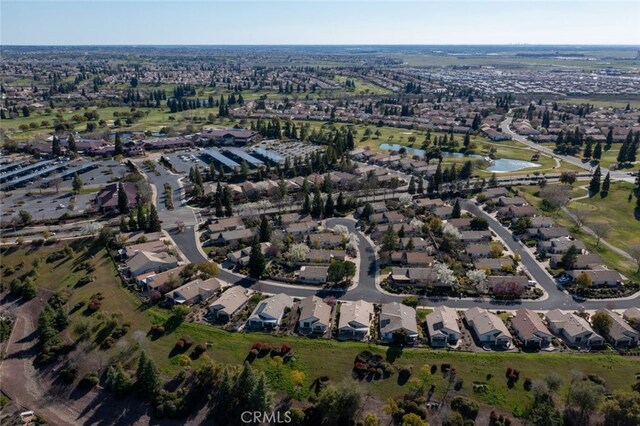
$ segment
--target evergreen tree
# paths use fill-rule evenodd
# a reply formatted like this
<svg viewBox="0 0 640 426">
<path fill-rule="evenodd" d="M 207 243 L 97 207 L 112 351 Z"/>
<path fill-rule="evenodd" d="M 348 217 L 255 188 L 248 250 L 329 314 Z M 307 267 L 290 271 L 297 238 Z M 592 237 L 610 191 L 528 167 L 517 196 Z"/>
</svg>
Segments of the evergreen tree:
<svg viewBox="0 0 640 426">
<path fill-rule="evenodd" d="M 323 212 L 322 213 L 323 207 L 322 200 L 319 189 L 316 187 L 312 204 L 311 215 L 315 218 L 319 218 L 321 217 Z"/>
<path fill-rule="evenodd" d="M 144 396 L 153 396 L 162 389 L 162 384 L 159 372 L 153 361 L 147 357 L 146 353 L 143 351 L 139 359 L 136 375 L 138 389 Z"/>
<path fill-rule="evenodd" d="M 419 194 L 423 194 L 424 192 L 424 180 L 422 176 L 420 176 L 418 180 L 417 193 Z"/>
<path fill-rule="evenodd" d="M 233 216 L 233 212 L 232 197 L 231 191 L 228 186 L 225 186 L 223 193 L 223 202 L 225 209 L 225 214 L 228 218 L 229 217 Z"/>
<path fill-rule="evenodd" d="M 415 179 L 414 176 L 411 176 L 408 188 L 408 193 L 412 195 L 416 193 Z"/>
<path fill-rule="evenodd" d="M 117 197 L 118 211 L 121 213 L 126 213 L 128 210 L 128 197 L 123 184 L 121 181 L 118 185 L 118 192 Z"/>
<path fill-rule="evenodd" d="M 593 151 L 592 158 L 596 160 L 600 160 L 601 159 L 602 151 L 602 143 L 598 141 Z"/>
<path fill-rule="evenodd" d="M 361 218 L 367 221 L 368 221 L 370 217 L 374 212 L 372 205 L 368 202 L 367 202 L 362 209 Z"/>
<path fill-rule="evenodd" d="M 460 218 L 461 216 L 461 209 L 458 198 L 456 201 L 453 207 L 451 217 L 454 218 Z"/>
<path fill-rule="evenodd" d="M 396 233 L 393 228 L 390 224 L 387 229 L 383 235 L 382 244 L 382 249 L 388 252 L 394 251 L 398 243 L 398 238 Z"/>
<path fill-rule="evenodd" d="M 249 396 L 249 405 L 251 408 L 253 410 L 261 412 L 267 412 L 271 411 L 272 407 L 272 398 L 271 393 L 266 382 L 264 373 L 260 373 L 257 378 L 256 382 Z"/>
<path fill-rule="evenodd" d="M 161 225 L 160 220 L 156 208 L 152 203 L 149 208 L 148 226 L 147 230 L 150 232 L 160 232 L 161 230 Z"/>
<path fill-rule="evenodd" d="M 264 271 L 266 264 L 264 256 L 262 252 L 260 242 L 256 238 L 252 245 L 250 253 L 249 264 L 248 262 L 249 275 L 253 278 L 260 279 Z"/>
<path fill-rule="evenodd" d="M 233 403 L 233 399 L 234 385 L 228 367 L 225 366 L 222 374 L 222 378 L 220 384 L 218 388 L 217 397 L 217 401 L 218 413 L 224 418 L 232 408 Z"/>
<path fill-rule="evenodd" d="M 495 173 L 493 173 L 488 183 L 489 187 L 495 187 L 499 184 L 498 183 L 497 177 Z"/>
<path fill-rule="evenodd" d="M 329 193 L 326 200 L 324 208 L 324 213 L 325 217 L 333 217 L 334 215 L 334 204 L 331 193 Z"/>
<path fill-rule="evenodd" d="M 272 230 L 269 221 L 265 215 L 262 215 L 260 225 L 259 238 L 260 242 L 269 242 L 271 238 L 271 236 Z"/>
<path fill-rule="evenodd" d="M 336 208 L 339 213 L 343 213 L 346 211 L 346 207 L 344 197 L 342 191 L 341 191 L 338 196 L 336 204 Z"/>
<path fill-rule="evenodd" d="M 598 166 L 595 171 L 590 182 L 589 186 L 589 190 L 590 196 L 594 196 L 596 194 L 600 191 L 601 183 L 601 171 L 600 166 Z"/>
<path fill-rule="evenodd" d="M 148 223 L 147 222 L 147 218 L 144 211 L 143 206 L 139 206 L 137 210 L 137 223 L 140 230 L 147 230 Z"/>
<path fill-rule="evenodd" d="M 120 134 L 118 131 L 115 136 L 114 150 L 114 154 L 117 155 L 122 155 L 123 153 L 123 147 L 121 139 Z"/>
<path fill-rule="evenodd" d="M 81 179 L 77 173 L 75 173 L 74 176 L 72 184 L 73 191 L 76 193 L 79 193 L 82 188 L 83 184 L 83 183 Z"/>
<path fill-rule="evenodd" d="M 112 364 L 108 369 L 105 383 L 105 387 L 112 392 L 113 392 L 116 397 L 122 397 L 126 395 L 129 391 L 131 387 L 132 383 L 130 376 L 125 371 L 120 364 Z"/>
<path fill-rule="evenodd" d="M 67 141 L 68 150 L 73 153 L 77 153 L 77 148 L 75 140 L 75 136 L 74 138 L 73 134 L 69 134 Z"/>
<path fill-rule="evenodd" d="M 606 141 L 605 150 L 607 151 L 610 149 L 613 142 L 613 135 L 612 128 L 609 128 L 609 130 L 606 137 Z"/>
<path fill-rule="evenodd" d="M 627 142 L 624 142 L 621 147 L 618 154 L 617 158 L 617 162 L 620 164 L 625 163 L 627 160 L 627 154 L 628 146 Z"/>
<path fill-rule="evenodd" d="M 600 194 L 603 198 L 607 196 L 610 188 L 610 172 L 607 172 L 607 174 L 602 184 L 601 190 Z"/>
<path fill-rule="evenodd" d="M 137 223 L 135 217 L 134 211 L 132 209 L 130 212 L 129 210 L 128 227 L 131 232 L 137 228 Z"/>
<path fill-rule="evenodd" d="M 52 142 L 52 154 L 54 157 L 58 157 L 61 156 L 61 150 L 60 141 L 58 137 L 54 136 Z"/>
<path fill-rule="evenodd" d="M 303 214 L 309 214 L 311 211 L 311 206 L 310 197 L 308 193 L 304 195 L 304 200 L 301 212 Z"/>
</svg>

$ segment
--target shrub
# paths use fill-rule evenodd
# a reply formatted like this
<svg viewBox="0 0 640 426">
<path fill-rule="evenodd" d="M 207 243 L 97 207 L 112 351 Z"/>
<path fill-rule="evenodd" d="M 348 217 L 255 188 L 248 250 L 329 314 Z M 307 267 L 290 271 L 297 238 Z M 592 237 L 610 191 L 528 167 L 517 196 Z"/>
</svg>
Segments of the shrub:
<svg viewBox="0 0 640 426">
<path fill-rule="evenodd" d="M 97 373 L 94 372 L 87 375 L 80 380 L 79 385 L 81 387 L 85 389 L 91 389 L 95 387 L 99 382 L 99 377 Z"/>
<path fill-rule="evenodd" d="M 283 354 L 283 356 L 287 354 L 292 350 L 292 346 L 288 343 L 284 343 L 281 345 L 280 352 L 282 356 Z"/>
<path fill-rule="evenodd" d="M 505 377 L 508 379 L 512 375 L 512 371 L 513 371 L 511 367 L 508 367 L 506 371 L 506 373 Z"/>
<path fill-rule="evenodd" d="M 104 349 L 108 349 L 112 347 L 115 344 L 116 340 L 112 336 L 108 336 L 101 344 L 101 348 Z"/>
<path fill-rule="evenodd" d="M 150 331 L 151 333 L 154 337 L 158 337 L 164 334 L 165 330 L 164 326 L 159 324 L 157 324 L 152 326 Z"/>
<path fill-rule="evenodd" d="M 604 387 L 606 384 L 606 383 L 605 379 L 595 374 L 589 374 L 588 377 L 589 380 Z"/>
<path fill-rule="evenodd" d="M 444 373 L 448 372 L 449 371 L 451 367 L 450 364 L 446 363 L 445 363 L 441 365 L 441 372 Z"/>
<path fill-rule="evenodd" d="M 471 419 L 475 419 L 477 416 L 479 408 L 478 404 L 474 401 L 470 399 L 460 396 L 456 396 L 451 403 L 451 410 L 457 411 L 461 414 L 466 418 Z"/>
<path fill-rule="evenodd" d="M 206 352 L 206 345 L 202 343 L 200 343 L 196 345 L 193 352 L 199 355 L 205 352 Z"/>
<path fill-rule="evenodd" d="M 399 372 L 399 380 L 404 381 L 408 380 L 411 375 L 411 370 L 408 368 L 402 368 Z"/>
<path fill-rule="evenodd" d="M 408 296 L 404 298 L 403 297 L 402 304 L 415 308 L 418 306 L 418 297 L 416 296 Z"/>
<path fill-rule="evenodd" d="M 532 382 L 531 378 L 525 378 L 523 385 L 523 386 L 526 391 L 530 391 L 532 387 Z"/>
<path fill-rule="evenodd" d="M 356 361 L 358 361 L 364 363 L 368 363 L 368 362 L 372 356 L 372 353 L 369 351 L 365 351 L 367 350 L 360 352 L 356 357 Z"/>
<path fill-rule="evenodd" d="M 463 385 L 463 379 L 458 379 L 455 384 L 454 387 L 454 388 L 456 391 L 460 391 L 462 389 Z"/>
<path fill-rule="evenodd" d="M 75 366 L 71 365 L 66 365 L 60 372 L 60 376 L 63 382 L 69 384 L 73 383 L 77 375 L 77 369 Z"/>
</svg>

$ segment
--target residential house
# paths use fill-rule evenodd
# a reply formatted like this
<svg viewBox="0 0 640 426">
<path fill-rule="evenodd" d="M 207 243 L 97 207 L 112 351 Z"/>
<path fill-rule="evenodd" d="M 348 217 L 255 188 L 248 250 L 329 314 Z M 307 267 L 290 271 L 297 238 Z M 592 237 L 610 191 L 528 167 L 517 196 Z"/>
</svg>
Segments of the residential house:
<svg viewBox="0 0 640 426">
<path fill-rule="evenodd" d="M 578 254 L 574 263 L 573 268 L 564 268 L 567 269 L 593 269 L 598 267 L 604 263 L 603 259 L 599 255 L 595 253 L 591 253 L 587 254 Z M 561 263 L 563 255 L 554 255 L 556 254 L 550 256 L 550 267 L 555 268 L 561 266 Z"/>
<path fill-rule="evenodd" d="M 478 307 L 474 307 L 465 311 L 465 318 L 468 324 L 474 331 L 479 342 L 499 346 L 510 346 L 512 338 L 506 326 L 498 316 Z"/>
<path fill-rule="evenodd" d="M 548 326 L 551 331 L 558 335 L 562 336 L 569 344 L 577 346 L 602 346 L 605 340 L 593 330 L 588 322 L 583 318 L 573 313 L 563 313 L 559 308 L 548 312 L 546 316 Z"/>
<path fill-rule="evenodd" d="M 488 229 L 483 231 L 462 231 L 460 240 L 466 244 L 473 243 L 487 242 L 491 240 L 491 233 Z"/>
<path fill-rule="evenodd" d="M 341 245 L 343 241 L 343 237 L 341 235 L 337 235 L 330 233 L 322 233 L 318 234 L 314 234 L 309 236 L 310 247 L 327 248 L 335 248 Z"/>
<path fill-rule="evenodd" d="M 167 250 L 167 246 L 164 241 L 160 240 L 151 241 L 127 246 L 120 250 L 119 253 L 124 259 L 128 259 L 132 257 L 137 253 L 141 251 L 152 253 L 158 253 L 163 252 Z"/>
<path fill-rule="evenodd" d="M 433 312 L 426 316 L 426 321 L 427 329 L 429 336 L 430 345 L 433 347 L 444 347 L 448 345 L 455 345 L 461 336 L 461 332 L 457 320 L 458 316 L 455 310 L 451 308 L 443 306 L 440 306 L 435 308 Z"/>
<path fill-rule="evenodd" d="M 238 244 L 243 242 L 246 243 L 252 242 L 255 237 L 255 229 L 238 229 L 236 230 L 228 231 L 212 234 L 210 240 L 215 245 L 221 245 Z"/>
<path fill-rule="evenodd" d="M 544 323 L 541 317 L 535 312 L 526 308 L 522 308 L 517 311 L 511 319 L 511 324 L 517 336 L 521 341 L 525 347 L 544 347 L 550 344 L 553 336 Z"/>
<path fill-rule="evenodd" d="M 298 274 L 298 281 L 303 283 L 312 284 L 322 284 L 326 283 L 327 279 L 328 271 L 328 266 L 302 266 Z"/>
<path fill-rule="evenodd" d="M 441 219 L 450 219 L 453 211 L 453 207 L 444 205 L 446 206 L 444 206 L 435 208 L 432 212 L 435 216 Z"/>
<path fill-rule="evenodd" d="M 140 290 L 149 292 L 153 290 L 157 291 L 162 294 L 164 294 L 171 290 L 169 284 L 179 279 L 181 273 L 185 267 L 184 265 L 158 273 L 152 271 L 136 276 L 135 279 L 136 284 L 142 289 Z"/>
<path fill-rule="evenodd" d="M 226 231 L 230 231 L 244 228 L 244 223 L 239 216 L 231 216 L 233 217 L 214 219 L 208 226 L 208 231 L 212 234 L 218 234 Z"/>
<path fill-rule="evenodd" d="M 524 198 L 520 197 L 512 197 L 500 196 L 497 201 L 497 205 L 502 207 L 507 206 L 523 206 L 528 204 L 526 200 Z"/>
<path fill-rule="evenodd" d="M 432 266 L 434 261 L 433 257 L 424 252 L 404 252 L 402 255 L 402 264 L 406 265 L 406 266 L 411 268 L 418 267 L 426 268 Z"/>
<path fill-rule="evenodd" d="M 497 187 L 495 188 L 489 188 L 482 192 L 481 195 L 489 199 L 497 198 L 502 196 L 506 196 L 507 195 L 509 191 L 504 187 Z"/>
<path fill-rule="evenodd" d="M 308 331 L 313 333 L 324 334 L 330 326 L 332 309 L 330 305 L 326 303 L 320 298 L 314 295 L 306 298 L 301 301 L 299 306 L 300 314 L 298 324 L 299 328 L 303 333 Z"/>
<path fill-rule="evenodd" d="M 638 321 L 640 325 L 640 308 L 634 307 L 625 310 L 623 314 L 623 318 L 627 321 L 629 322 L 634 321 Z"/>
<path fill-rule="evenodd" d="M 437 276 L 435 270 L 431 268 L 401 268 L 393 267 L 391 274 L 391 280 L 397 285 L 419 286 L 438 285 L 441 283 L 437 280 Z"/>
<path fill-rule="evenodd" d="M 472 244 L 468 245 L 465 249 L 465 253 L 472 259 L 487 258 L 491 257 L 493 251 L 491 245 L 484 243 L 486 244 Z"/>
<path fill-rule="evenodd" d="M 373 304 L 363 300 L 359 300 L 355 302 L 346 302 L 341 304 L 338 325 L 338 337 L 344 339 L 362 340 L 369 335 L 371 323 L 374 315 L 374 309 Z"/>
<path fill-rule="evenodd" d="M 536 207 L 529 205 L 523 206 L 509 206 L 500 208 L 497 213 L 497 217 L 501 219 L 511 219 L 525 217 L 530 217 L 534 216 L 538 213 L 538 209 Z"/>
<path fill-rule="evenodd" d="M 188 306 L 205 301 L 214 296 L 221 288 L 221 282 L 215 278 L 211 278 L 206 280 L 197 279 L 190 282 L 167 293 L 166 297 L 174 303 L 188 305 Z"/>
<path fill-rule="evenodd" d="M 548 241 L 543 241 L 538 243 L 538 250 L 543 250 L 549 254 L 564 254 L 571 246 L 575 246 L 579 251 L 580 253 L 587 249 L 583 242 L 579 240 L 575 240 L 567 237 L 563 237 L 561 238 L 555 238 Z"/>
<path fill-rule="evenodd" d="M 530 281 L 528 277 L 524 275 L 492 275 L 487 277 L 487 286 L 490 292 L 494 293 L 498 293 L 501 288 L 503 292 L 504 291 L 509 290 L 509 286 L 514 286 L 518 291 L 523 292 L 529 287 L 530 287 L 536 284 L 532 281 Z"/>
<path fill-rule="evenodd" d="M 473 219 L 471 218 L 455 218 L 453 219 L 449 219 L 448 222 L 449 223 L 455 227 L 460 231 L 467 231 L 471 230 L 471 223 Z"/>
<path fill-rule="evenodd" d="M 492 258 L 482 259 L 483 258 L 474 260 L 474 265 L 475 269 L 484 269 L 493 272 L 503 271 L 506 268 L 513 266 L 513 261 L 509 258 Z"/>
<path fill-rule="evenodd" d="M 431 248 L 431 244 L 423 238 L 416 238 L 406 237 L 399 239 L 399 248 L 403 250 L 408 250 L 412 243 L 413 247 L 412 251 L 419 252 L 429 252 Z"/>
<path fill-rule="evenodd" d="M 620 285 L 623 279 L 622 275 L 618 271 L 605 269 L 597 270 L 590 269 L 586 270 L 575 269 L 566 273 L 574 279 L 583 273 L 587 275 L 590 279 L 593 286 L 599 286 L 614 287 Z"/>
<path fill-rule="evenodd" d="M 249 300 L 246 290 L 241 286 L 233 286 L 224 291 L 221 296 L 210 305 L 209 312 L 212 317 L 218 321 L 223 322 L 227 322 L 237 313 L 246 306 Z"/>
<path fill-rule="evenodd" d="M 394 342 L 394 336 L 401 332 L 407 337 L 406 343 L 413 343 L 418 336 L 418 328 L 416 320 L 416 311 L 411 307 L 395 302 L 383 304 L 381 309 L 379 322 L 380 330 L 380 336 L 383 341 L 390 342 Z"/>
<path fill-rule="evenodd" d="M 638 345 L 638 341 L 640 338 L 640 333 L 624 321 L 622 317 L 616 313 L 608 309 L 602 311 L 611 318 L 611 325 L 607 337 L 613 346 L 617 348 L 634 347 Z"/>
<path fill-rule="evenodd" d="M 227 259 L 232 262 L 239 265 L 243 266 L 247 266 L 250 259 L 251 245 L 240 250 L 235 251 L 227 254 Z M 266 256 L 267 250 L 273 245 L 269 242 L 260 243 L 261 249 L 262 254 Z"/>
<path fill-rule="evenodd" d="M 317 264 L 318 263 L 329 263 L 333 260 L 345 260 L 346 256 L 346 251 L 342 250 L 334 250 L 314 249 L 310 249 L 306 257 L 304 262 L 307 263 Z"/>
<path fill-rule="evenodd" d="M 178 265 L 178 261 L 176 257 L 166 252 L 154 253 L 155 252 L 137 251 L 131 258 L 126 261 L 126 266 L 131 276 L 137 276 L 151 271 L 158 272 L 174 268 Z"/>
<path fill-rule="evenodd" d="M 281 293 L 263 300 L 259 302 L 248 319 L 247 324 L 248 327 L 254 329 L 273 329 L 279 326 L 286 312 L 286 310 L 291 308 L 293 304 L 293 298 L 290 296 L 283 293 Z"/>
</svg>

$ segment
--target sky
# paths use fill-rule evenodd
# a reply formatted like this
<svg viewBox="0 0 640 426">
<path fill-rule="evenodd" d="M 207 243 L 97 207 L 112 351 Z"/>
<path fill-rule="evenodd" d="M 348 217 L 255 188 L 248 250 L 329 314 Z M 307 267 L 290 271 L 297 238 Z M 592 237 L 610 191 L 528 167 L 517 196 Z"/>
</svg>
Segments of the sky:
<svg viewBox="0 0 640 426">
<path fill-rule="evenodd" d="M 559 0 L 552 1 L 508 0 L 491 1 L 481 0 L 394 0 L 382 1 L 348 0 L 339 2 L 326 0 L 195 1 L 187 0 L 94 0 L 76 1 L 54 0 L 0 0 L 0 45 L 167 45 L 196 44 L 200 45 L 319 44 L 615 44 L 640 45 L 640 0 L 599 0 L 593 1 Z"/>
</svg>

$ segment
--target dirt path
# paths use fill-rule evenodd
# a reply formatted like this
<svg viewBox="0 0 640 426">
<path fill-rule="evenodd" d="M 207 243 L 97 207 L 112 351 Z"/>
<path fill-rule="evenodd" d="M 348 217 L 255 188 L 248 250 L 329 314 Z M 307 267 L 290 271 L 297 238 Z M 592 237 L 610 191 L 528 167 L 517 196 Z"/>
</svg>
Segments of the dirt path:
<svg viewBox="0 0 640 426">
<path fill-rule="evenodd" d="M 67 405 L 53 402 L 42 385 L 43 381 L 33 365 L 37 342 L 36 334 L 38 316 L 44 305 L 52 293 L 45 290 L 39 289 L 37 298 L 19 306 L 14 304 L 7 304 L 4 308 L 12 308 L 16 320 L 11 334 L 7 342 L 5 355 L 0 368 L 0 387 L 17 405 L 33 411 L 38 415 L 44 418 L 50 423 L 57 425 L 72 425 L 77 424 L 78 413 Z"/>
</svg>

